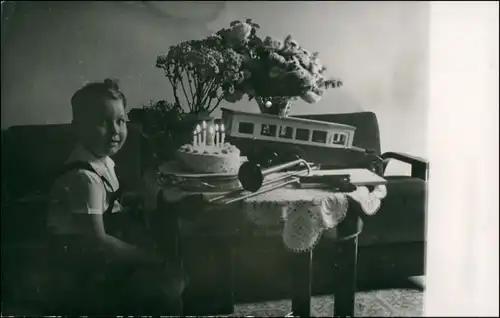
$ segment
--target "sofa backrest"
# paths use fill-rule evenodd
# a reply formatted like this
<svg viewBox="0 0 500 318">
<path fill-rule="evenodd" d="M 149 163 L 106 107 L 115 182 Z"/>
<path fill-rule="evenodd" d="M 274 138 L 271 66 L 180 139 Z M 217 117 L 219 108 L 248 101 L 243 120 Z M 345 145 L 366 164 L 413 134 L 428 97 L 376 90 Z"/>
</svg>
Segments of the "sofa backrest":
<svg viewBox="0 0 500 318">
<path fill-rule="evenodd" d="M 45 191 L 55 170 L 63 165 L 70 154 L 75 144 L 75 140 L 70 124 L 57 124 L 55 125 L 37 125 L 15 126 L 11 127 L 2 133 L 2 183 L 9 196 L 17 197 Z M 138 186 L 141 178 L 141 127 L 134 124 L 128 124 L 128 137 L 122 150 L 113 158 L 116 164 L 116 171 L 120 178 L 122 188 L 133 190 Z"/>
<path fill-rule="evenodd" d="M 46 185 L 54 170 L 62 165 L 70 153 L 74 145 L 75 141 L 70 124 L 59 124 L 55 125 L 36 125 L 14 126 L 2 132 L 2 186 L 6 187 L 9 194 L 17 196 L 45 190 Z M 356 112 L 354 113 L 332 114 L 322 114 L 300 115 L 295 117 L 332 122 L 351 125 L 356 127 L 353 145 L 365 149 L 372 149 L 376 154 L 380 154 L 380 136 L 378 122 L 375 112 Z M 128 123 L 129 132 L 127 140 L 122 150 L 114 157 L 117 173 L 120 177 L 122 187 L 134 190 L 140 183 L 143 155 L 143 149 L 140 123 Z"/>
</svg>

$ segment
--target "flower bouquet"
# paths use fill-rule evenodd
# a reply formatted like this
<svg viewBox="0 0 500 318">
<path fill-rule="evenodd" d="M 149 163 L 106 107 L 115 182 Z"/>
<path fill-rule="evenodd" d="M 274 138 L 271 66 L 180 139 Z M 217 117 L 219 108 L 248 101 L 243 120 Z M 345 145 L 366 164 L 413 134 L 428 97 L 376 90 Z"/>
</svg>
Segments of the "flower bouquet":
<svg viewBox="0 0 500 318">
<path fill-rule="evenodd" d="M 156 63 L 156 67 L 163 70 L 171 85 L 173 92 L 176 105 L 187 105 L 191 114 L 197 114 L 202 113 L 208 116 L 212 112 L 217 108 L 220 103 L 229 92 L 231 85 L 228 84 L 237 80 L 240 73 L 242 62 L 242 57 L 229 47 L 221 46 L 221 39 L 215 36 L 204 39 L 185 41 L 179 44 L 170 47 L 167 54 L 158 55 Z M 180 100 L 181 95 L 185 101 Z"/>
<path fill-rule="evenodd" d="M 289 106 L 291 100 L 300 98 L 309 103 L 315 103 L 319 101 L 327 89 L 341 86 L 342 82 L 336 79 L 325 77 L 326 67 L 322 64 L 317 52 L 311 53 L 301 46 L 289 35 L 282 41 L 274 39 L 268 36 L 263 40 L 256 33 L 260 27 L 248 18 L 245 22 L 235 21 L 230 24 L 230 28 L 220 30 L 217 34 L 223 46 L 232 50 L 241 56 L 241 67 L 237 82 L 232 83 L 232 89 L 228 91 L 224 99 L 230 102 L 240 101 L 244 94 L 256 99 L 262 112 L 277 112 L 280 107 L 273 107 L 273 104 L 285 104 Z"/>
</svg>

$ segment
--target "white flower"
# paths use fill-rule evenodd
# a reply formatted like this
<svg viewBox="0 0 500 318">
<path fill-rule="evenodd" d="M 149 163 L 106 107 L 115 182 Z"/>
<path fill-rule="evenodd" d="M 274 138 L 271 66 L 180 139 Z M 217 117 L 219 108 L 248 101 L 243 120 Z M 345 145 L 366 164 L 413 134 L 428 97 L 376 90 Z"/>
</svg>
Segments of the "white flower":
<svg viewBox="0 0 500 318">
<path fill-rule="evenodd" d="M 308 103 L 312 104 L 313 103 L 317 103 L 321 98 L 322 97 L 318 95 L 313 92 L 309 91 L 302 95 L 301 98 L 302 99 Z"/>
<path fill-rule="evenodd" d="M 298 58 L 303 65 L 306 66 L 310 65 L 311 61 L 309 57 L 309 56 L 305 55 L 307 54 L 302 53 L 298 55 Z"/>
<path fill-rule="evenodd" d="M 282 56 L 279 54 L 275 52 L 271 52 L 273 53 L 270 53 L 269 58 L 270 59 L 278 62 L 283 64 L 286 63 L 286 59 Z"/>
<path fill-rule="evenodd" d="M 279 40 L 272 39 L 271 37 L 267 36 L 264 40 L 263 42 L 264 46 L 265 46 L 274 50 L 281 50 L 283 47 L 283 43 Z"/>
<path fill-rule="evenodd" d="M 299 48 L 299 46 L 298 42 L 294 40 L 290 40 L 289 43 L 292 47 Z"/>
<path fill-rule="evenodd" d="M 304 54 L 308 57 L 312 56 L 311 55 L 309 51 L 308 50 L 301 47 L 302 48 L 300 48 L 303 53 Z"/>
<path fill-rule="evenodd" d="M 311 69 L 310 69 L 312 74 L 319 74 L 319 73 L 321 69 L 321 67 L 314 63 L 312 64 L 311 65 Z"/>
<path fill-rule="evenodd" d="M 312 59 L 311 64 L 311 72 L 314 73 L 320 73 L 320 72 L 323 67 L 323 65 L 320 59 L 316 57 L 317 58 Z"/>
<path fill-rule="evenodd" d="M 238 23 L 231 28 L 231 37 L 238 40 L 242 41 L 247 39 L 250 35 L 252 30 L 252 26 L 246 23 Z"/>
<path fill-rule="evenodd" d="M 302 68 L 299 68 L 295 70 L 290 73 L 297 78 L 301 79 L 302 82 L 304 86 L 310 86 L 312 85 L 314 81 L 312 77 L 306 70 Z"/>
</svg>

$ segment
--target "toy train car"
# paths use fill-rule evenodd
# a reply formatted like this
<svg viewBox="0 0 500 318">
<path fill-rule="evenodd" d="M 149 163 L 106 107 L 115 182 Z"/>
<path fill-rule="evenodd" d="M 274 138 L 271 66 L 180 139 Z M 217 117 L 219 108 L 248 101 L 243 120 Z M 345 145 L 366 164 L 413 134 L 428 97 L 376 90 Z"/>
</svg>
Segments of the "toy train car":
<svg viewBox="0 0 500 318">
<path fill-rule="evenodd" d="M 270 152 L 281 153 L 293 153 L 309 161 L 332 167 L 351 167 L 353 163 L 363 159 L 366 153 L 364 149 L 353 146 L 353 143 L 356 127 L 342 124 L 292 117 L 284 117 L 266 114 L 245 112 L 222 108 L 222 122 L 225 126 L 226 140 L 238 147 L 244 155 L 255 154 L 256 150 L 264 155 Z"/>
</svg>

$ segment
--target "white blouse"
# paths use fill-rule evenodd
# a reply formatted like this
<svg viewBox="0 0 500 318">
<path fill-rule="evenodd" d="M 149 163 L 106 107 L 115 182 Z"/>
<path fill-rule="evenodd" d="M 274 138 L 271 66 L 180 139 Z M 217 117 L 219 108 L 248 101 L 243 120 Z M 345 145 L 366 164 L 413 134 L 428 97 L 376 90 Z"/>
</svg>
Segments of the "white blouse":
<svg viewBox="0 0 500 318">
<path fill-rule="evenodd" d="M 87 170 L 80 169 L 76 169 L 69 171 L 58 177 L 51 189 L 47 219 L 47 225 L 54 234 L 77 234 L 81 233 L 77 215 L 82 214 L 102 214 L 107 210 L 112 199 L 111 193 L 117 191 L 119 187 L 119 183 L 114 170 L 114 163 L 112 159 L 108 157 L 100 158 L 96 157 L 81 145 L 77 145 L 66 162 L 67 164 L 79 161 L 88 162 L 99 175 Z M 122 207 L 118 201 L 115 201 L 113 206 L 112 213 L 122 211 Z M 109 183 L 111 187 L 101 179 L 102 175 Z"/>
</svg>

